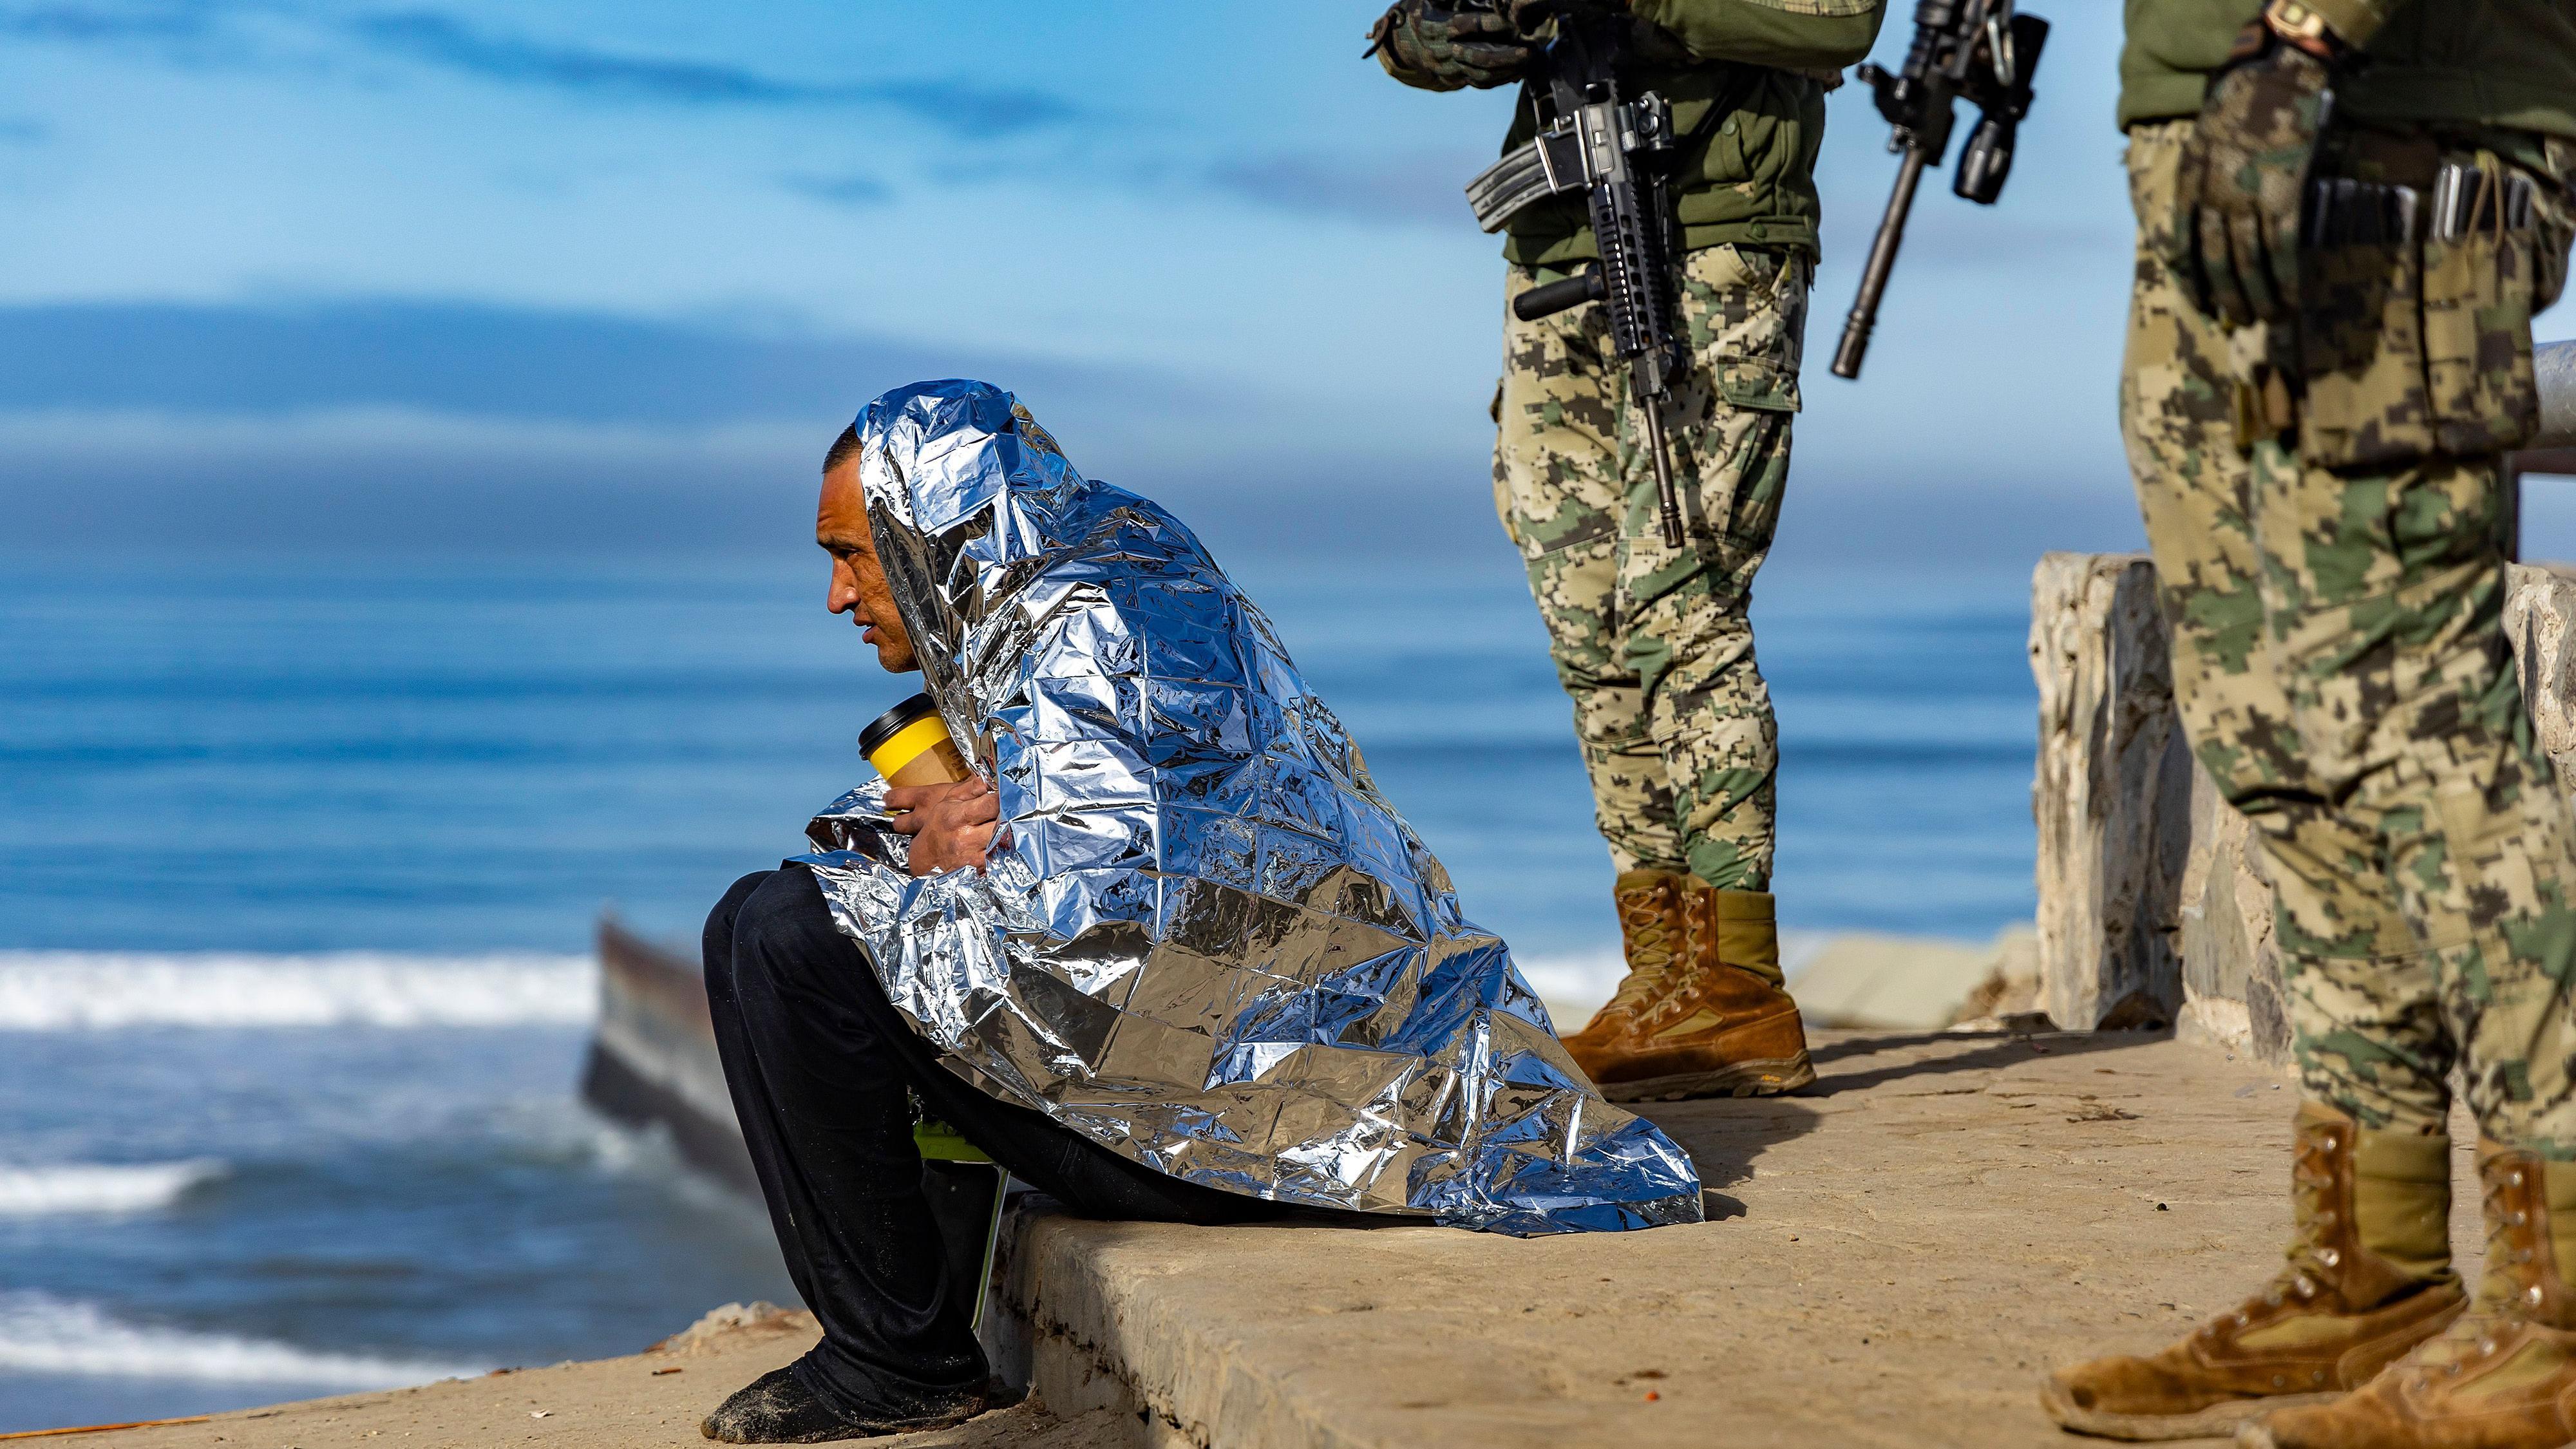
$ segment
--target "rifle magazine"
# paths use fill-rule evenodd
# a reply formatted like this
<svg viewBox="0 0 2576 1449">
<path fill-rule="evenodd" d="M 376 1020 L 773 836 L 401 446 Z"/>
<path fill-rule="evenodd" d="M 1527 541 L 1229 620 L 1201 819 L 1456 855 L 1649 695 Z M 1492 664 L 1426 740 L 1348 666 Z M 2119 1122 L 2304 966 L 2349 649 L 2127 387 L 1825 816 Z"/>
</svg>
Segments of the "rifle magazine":
<svg viewBox="0 0 2576 1449">
<path fill-rule="evenodd" d="M 1483 232 L 1498 233 L 1516 213 L 1532 203 L 1581 185 L 1582 175 L 1579 159 L 1561 159 L 1550 151 L 1551 142 L 1562 148 L 1567 138 L 1547 133 L 1512 150 L 1468 183 L 1464 191 Z"/>
</svg>

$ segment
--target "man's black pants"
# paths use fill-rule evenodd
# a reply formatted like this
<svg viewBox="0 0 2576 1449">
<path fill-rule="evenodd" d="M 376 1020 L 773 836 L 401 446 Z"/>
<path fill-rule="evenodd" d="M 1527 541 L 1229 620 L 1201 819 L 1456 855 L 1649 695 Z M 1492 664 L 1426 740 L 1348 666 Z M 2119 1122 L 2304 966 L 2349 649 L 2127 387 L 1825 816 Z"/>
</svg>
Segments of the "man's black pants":
<svg viewBox="0 0 2576 1449">
<path fill-rule="evenodd" d="M 1276 1204 L 1187 1183 L 1130 1162 L 1027 1109 L 998 1101 L 938 1065 L 938 1053 L 893 1009 L 861 947 L 836 927 L 811 872 L 788 866 L 738 880 L 708 917 L 703 939 L 706 984 L 727 1082 L 791 1279 L 825 1331 L 823 1342 L 798 1365 L 798 1377 L 830 1406 L 853 1418 L 904 1416 L 945 1404 L 982 1385 L 989 1369 L 969 1326 L 980 1285 L 952 1283 L 925 1192 L 906 1089 L 1012 1173 L 1085 1216 L 1210 1224 L 1274 1220 L 1293 1211 Z"/>
</svg>

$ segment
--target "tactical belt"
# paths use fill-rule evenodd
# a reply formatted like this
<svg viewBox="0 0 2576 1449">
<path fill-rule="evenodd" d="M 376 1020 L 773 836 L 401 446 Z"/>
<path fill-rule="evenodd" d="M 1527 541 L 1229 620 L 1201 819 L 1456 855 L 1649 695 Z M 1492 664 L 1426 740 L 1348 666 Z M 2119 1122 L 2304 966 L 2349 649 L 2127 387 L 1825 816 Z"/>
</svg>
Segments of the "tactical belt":
<svg viewBox="0 0 2576 1449">
<path fill-rule="evenodd" d="M 2319 178 L 2309 185 L 2303 244 L 2312 249 L 2349 245 L 2383 245 L 2425 239 L 2452 243 L 2480 231 L 2524 231 L 2533 227 L 2534 186 L 2526 176 L 2447 161 L 2439 166 L 2428 212 L 2421 192 L 2409 186 L 2361 182 L 2344 178 Z"/>
</svg>

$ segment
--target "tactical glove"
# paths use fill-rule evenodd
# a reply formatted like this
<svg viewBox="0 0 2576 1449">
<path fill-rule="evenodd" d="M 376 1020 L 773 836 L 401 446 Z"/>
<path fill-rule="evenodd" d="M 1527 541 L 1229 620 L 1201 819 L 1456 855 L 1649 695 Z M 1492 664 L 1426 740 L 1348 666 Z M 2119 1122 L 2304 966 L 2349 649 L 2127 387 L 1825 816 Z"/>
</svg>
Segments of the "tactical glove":
<svg viewBox="0 0 2576 1449">
<path fill-rule="evenodd" d="M 1447 0 L 1397 0 L 1372 28 L 1373 50 L 1388 73 L 1408 84 L 1437 91 L 1496 87 L 1523 77 L 1537 51 L 1535 43 L 1519 34 L 1502 7 L 1468 8 Z"/>
<path fill-rule="evenodd" d="M 2331 109 L 2334 71 L 2327 60 L 2287 41 L 2259 19 L 2240 37 L 2235 55 L 2210 83 L 2204 105 L 2179 160 L 2177 221 L 2167 259 L 2202 313 L 2232 325 L 2285 320 L 2297 309 L 2301 203 L 2316 145 Z"/>
</svg>

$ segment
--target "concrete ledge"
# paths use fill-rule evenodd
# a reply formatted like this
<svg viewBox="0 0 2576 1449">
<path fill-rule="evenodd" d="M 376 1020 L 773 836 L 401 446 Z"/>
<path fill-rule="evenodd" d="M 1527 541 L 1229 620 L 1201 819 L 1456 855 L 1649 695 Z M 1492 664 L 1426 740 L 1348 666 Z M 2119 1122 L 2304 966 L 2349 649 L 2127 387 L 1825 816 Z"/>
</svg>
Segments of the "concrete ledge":
<svg viewBox="0 0 2576 1449">
<path fill-rule="evenodd" d="M 1441 1444 L 1512 1445 L 2064 1445 L 2033 1398 L 2038 1375 L 2069 1354 L 2152 1348 L 2261 1284 L 2286 1229 L 2287 1128 L 2296 1093 L 2276 1069 L 2156 1035 L 1825 1034 L 1818 1038 L 1819 1087 L 1787 1100 L 1671 1104 L 1651 1114 L 1699 1160 L 1712 1190 L 1709 1224 L 1647 1233 L 1514 1241 L 1424 1227 L 1195 1229 L 1040 1217 L 1025 1225 L 1009 1287 L 1030 1336 L 1037 1393 L 1050 1410 L 1135 1426 L 1133 1445 L 1353 1449 Z"/>
</svg>

